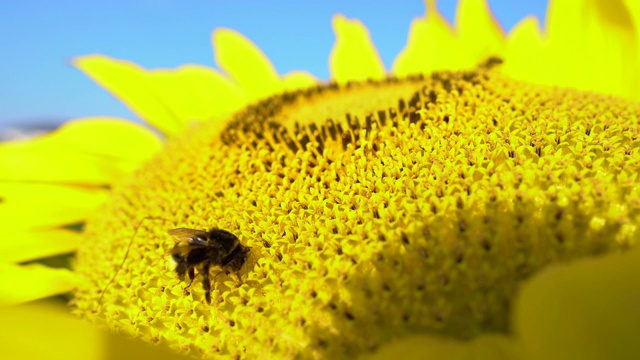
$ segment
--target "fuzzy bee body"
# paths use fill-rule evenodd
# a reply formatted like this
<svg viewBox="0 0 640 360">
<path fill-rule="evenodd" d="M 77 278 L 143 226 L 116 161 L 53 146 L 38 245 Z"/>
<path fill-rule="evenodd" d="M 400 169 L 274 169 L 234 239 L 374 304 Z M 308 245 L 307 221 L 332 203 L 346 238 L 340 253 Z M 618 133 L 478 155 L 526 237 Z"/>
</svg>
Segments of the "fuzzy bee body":
<svg viewBox="0 0 640 360">
<path fill-rule="evenodd" d="M 234 234 L 222 229 L 214 229 L 207 231 L 185 228 L 169 230 L 168 234 L 178 239 L 171 252 L 172 259 L 176 262 L 175 272 L 182 281 L 187 273 L 190 279 L 189 287 L 194 280 L 196 268 L 203 277 L 203 286 L 207 303 L 211 303 L 210 288 L 211 290 L 210 270 L 212 266 L 220 267 L 223 273 L 233 271 L 241 282 L 240 270 L 246 263 L 248 254 L 251 248 L 242 244 Z"/>
</svg>

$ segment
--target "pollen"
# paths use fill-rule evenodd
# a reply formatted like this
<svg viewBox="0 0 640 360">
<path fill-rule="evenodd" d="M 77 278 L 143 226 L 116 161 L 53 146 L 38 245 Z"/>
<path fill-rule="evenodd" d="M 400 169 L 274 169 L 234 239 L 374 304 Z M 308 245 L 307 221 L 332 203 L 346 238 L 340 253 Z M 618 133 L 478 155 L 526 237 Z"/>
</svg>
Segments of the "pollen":
<svg viewBox="0 0 640 360">
<path fill-rule="evenodd" d="M 473 70 L 317 87 L 279 95 L 247 107 L 233 116 L 224 127 L 204 124 L 168 141 L 165 150 L 113 190 L 112 200 L 88 222 L 75 269 L 87 279 L 76 294 L 76 312 L 90 320 L 149 341 L 161 342 L 196 356 L 261 357 L 350 357 L 373 351 L 389 341 L 425 332 L 465 340 L 490 332 L 509 333 L 510 309 L 521 283 L 550 264 L 612 252 L 620 252 L 635 246 L 640 220 L 640 188 L 636 182 L 640 167 L 640 104 L 608 96 L 513 81 L 487 65 Z M 222 228 L 234 234 L 251 250 L 241 279 L 212 268 L 211 304 L 206 303 L 200 276 L 191 286 L 178 280 L 170 254 L 175 242 L 166 232 L 177 227 L 200 229 Z"/>
</svg>

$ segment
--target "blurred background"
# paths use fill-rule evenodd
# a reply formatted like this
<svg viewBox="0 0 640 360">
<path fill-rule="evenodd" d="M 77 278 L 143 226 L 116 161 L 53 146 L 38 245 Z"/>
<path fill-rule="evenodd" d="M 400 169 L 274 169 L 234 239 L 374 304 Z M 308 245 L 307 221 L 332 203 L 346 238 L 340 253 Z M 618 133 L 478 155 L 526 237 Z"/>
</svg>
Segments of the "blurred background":
<svg viewBox="0 0 640 360">
<path fill-rule="evenodd" d="M 404 48 L 412 20 L 425 14 L 425 4 L 420 0 L 383 1 L 379 0 L 265 1 L 167 0 L 0 0 L 0 115 L 0 141 L 30 136 L 51 130 L 68 119 L 94 115 L 116 116 L 138 121 L 138 117 L 124 105 L 70 64 L 73 57 L 95 53 L 132 61 L 146 68 L 170 68 L 189 63 L 200 64 L 215 67 L 210 35 L 214 28 L 225 27 L 239 31 L 261 48 L 280 74 L 295 70 L 305 70 L 322 80 L 329 79 L 328 58 L 335 39 L 331 24 L 332 15 L 341 13 L 350 18 L 357 18 L 366 25 L 387 69 L 391 67 L 396 55 Z M 489 0 L 489 5 L 502 28 L 507 32 L 526 15 L 535 15 L 544 24 L 547 0 Z M 456 0 L 438 0 L 438 7 L 451 24 L 455 20 Z"/>
</svg>

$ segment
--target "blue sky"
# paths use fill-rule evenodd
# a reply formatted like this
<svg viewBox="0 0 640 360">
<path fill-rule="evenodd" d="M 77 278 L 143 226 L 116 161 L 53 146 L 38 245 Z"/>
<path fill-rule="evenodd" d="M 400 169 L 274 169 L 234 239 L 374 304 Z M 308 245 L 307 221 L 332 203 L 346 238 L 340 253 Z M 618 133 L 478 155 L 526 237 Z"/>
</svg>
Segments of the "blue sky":
<svg viewBox="0 0 640 360">
<path fill-rule="evenodd" d="M 182 0 L 0 0 L 0 129 L 10 125 L 25 125 L 47 121 L 58 122 L 77 117 L 96 115 L 116 116 L 137 120 L 136 116 L 125 106 L 71 65 L 69 60 L 76 56 L 97 53 L 133 61 L 146 68 L 168 68 L 187 63 L 202 64 L 215 67 L 210 39 L 211 31 L 218 27 L 227 27 L 241 32 L 260 47 L 281 74 L 297 69 L 306 70 L 321 79 L 329 79 L 328 57 L 335 40 L 331 25 L 332 14 L 340 13 L 360 20 L 367 26 L 386 67 L 390 67 L 396 54 L 405 46 L 411 20 L 424 14 L 424 3 L 419 0 L 384 1 L 376 0 L 323 0 L 314 1 Z M 491 9 L 503 28 L 509 30 L 527 14 L 537 15 L 543 23 L 547 0 L 489 0 Z M 439 0 L 438 6 L 451 23 L 455 15 L 456 0 Z"/>
</svg>

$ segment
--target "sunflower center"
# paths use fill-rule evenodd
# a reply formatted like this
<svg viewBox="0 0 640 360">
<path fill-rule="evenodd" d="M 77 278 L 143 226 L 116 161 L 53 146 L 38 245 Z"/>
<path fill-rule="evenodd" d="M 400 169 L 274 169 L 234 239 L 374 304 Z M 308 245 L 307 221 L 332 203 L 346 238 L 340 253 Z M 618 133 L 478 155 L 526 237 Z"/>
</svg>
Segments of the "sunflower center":
<svg viewBox="0 0 640 360">
<path fill-rule="evenodd" d="M 489 331 L 508 332 L 509 308 L 522 281 L 549 264 L 632 247 L 640 205 L 639 189 L 632 181 L 640 166 L 637 118 L 640 114 L 639 104 L 592 94 L 515 82 L 484 68 L 471 71 L 337 86 L 329 85 L 270 98 L 235 115 L 224 130 L 205 125 L 169 142 L 165 150 L 114 191 L 113 199 L 87 226 L 85 246 L 78 252 L 77 271 L 89 279 L 87 287 L 77 292 L 78 313 L 152 341 L 163 341 L 198 354 L 227 353 L 240 356 L 265 354 L 355 354 L 373 349 L 385 342 L 413 333 L 426 332 L 467 339 Z M 218 228 L 231 232 L 250 249 L 245 280 L 241 284 L 233 275 L 211 269 L 211 306 L 206 302 L 200 273 L 191 287 L 177 279 L 169 253 L 175 243 L 165 232 L 180 227 L 204 230 Z"/>
</svg>

